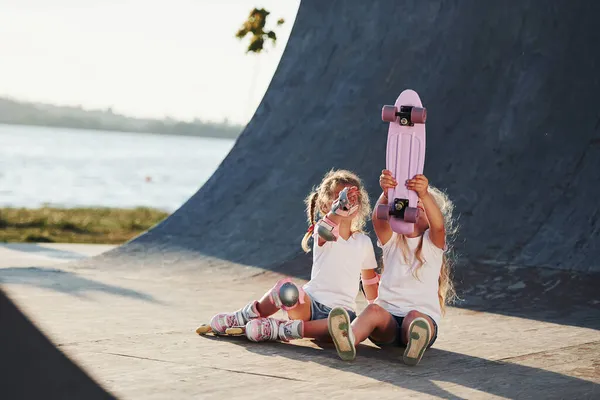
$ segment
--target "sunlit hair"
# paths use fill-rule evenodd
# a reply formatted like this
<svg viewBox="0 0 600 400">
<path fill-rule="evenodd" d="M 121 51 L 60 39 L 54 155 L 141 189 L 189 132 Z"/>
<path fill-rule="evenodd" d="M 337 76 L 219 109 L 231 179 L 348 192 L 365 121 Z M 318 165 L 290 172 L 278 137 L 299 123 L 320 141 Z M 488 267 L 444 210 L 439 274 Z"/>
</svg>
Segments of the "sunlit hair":
<svg viewBox="0 0 600 400">
<path fill-rule="evenodd" d="M 330 209 L 333 202 L 336 189 L 341 186 L 351 185 L 358 187 L 358 196 L 359 208 L 353 217 L 351 227 L 352 233 L 363 231 L 371 211 L 369 197 L 360 178 L 355 174 L 347 170 L 330 170 L 323 178 L 321 182 L 305 199 L 307 218 L 309 227 L 314 226 L 318 220 L 320 216 L 324 216 Z M 308 243 L 312 235 L 312 230 L 309 230 L 302 240 L 302 247 L 305 252 L 311 251 Z"/>
<path fill-rule="evenodd" d="M 444 251 L 439 279 L 438 298 L 443 315 L 446 309 L 446 305 L 451 304 L 458 298 L 452 281 L 452 272 L 453 262 L 452 247 L 454 238 L 458 230 L 458 226 L 453 217 L 454 204 L 444 192 L 430 185 L 427 190 L 439 208 L 443 216 L 445 229 L 446 247 Z M 415 258 L 419 263 L 412 271 L 413 276 L 418 280 L 418 270 L 422 267 L 425 262 L 422 256 L 423 238 L 422 235 L 415 251 Z M 398 242 L 403 254 L 405 263 L 409 264 L 409 250 L 407 240 L 403 234 Z"/>
</svg>

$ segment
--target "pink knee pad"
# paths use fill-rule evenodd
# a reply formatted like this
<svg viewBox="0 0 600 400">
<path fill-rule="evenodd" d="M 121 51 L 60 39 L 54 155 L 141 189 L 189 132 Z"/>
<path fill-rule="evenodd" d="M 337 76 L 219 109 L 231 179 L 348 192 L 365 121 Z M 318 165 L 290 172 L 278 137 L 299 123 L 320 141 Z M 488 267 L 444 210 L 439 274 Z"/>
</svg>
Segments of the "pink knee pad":
<svg viewBox="0 0 600 400">
<path fill-rule="evenodd" d="M 286 311 L 294 308 L 299 304 L 305 304 L 305 293 L 301 286 L 300 288 L 292 282 L 291 278 L 286 278 L 278 281 L 269 293 L 269 299 L 275 306 Z"/>
</svg>

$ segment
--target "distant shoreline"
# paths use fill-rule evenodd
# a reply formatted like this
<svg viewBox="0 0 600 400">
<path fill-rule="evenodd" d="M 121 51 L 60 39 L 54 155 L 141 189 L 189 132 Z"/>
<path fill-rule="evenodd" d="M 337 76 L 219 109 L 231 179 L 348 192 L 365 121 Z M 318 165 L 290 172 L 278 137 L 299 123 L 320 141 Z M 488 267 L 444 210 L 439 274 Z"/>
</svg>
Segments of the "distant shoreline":
<svg viewBox="0 0 600 400">
<path fill-rule="evenodd" d="M 173 136 L 192 137 L 208 139 L 214 139 L 233 140 L 237 138 L 237 136 L 227 137 L 229 136 L 209 136 L 191 133 L 163 133 L 159 132 L 137 131 L 123 130 L 117 129 L 95 128 L 94 127 L 86 128 L 75 127 L 59 125 L 35 124 L 27 123 L 9 123 L 0 121 L 0 126 L 10 126 L 42 128 L 58 128 L 77 131 L 96 131 L 109 134 L 115 133 L 113 134 L 121 133 L 155 135 Z"/>
<path fill-rule="evenodd" d="M 110 108 L 103 110 L 87 110 L 79 106 L 59 106 L 50 104 L 25 102 L 3 97 L 0 97 L 0 124 L 27 126 L 36 126 L 114 132 L 141 133 L 232 139 L 236 139 L 242 131 L 245 126 L 236 124 L 230 124 L 226 121 L 219 123 L 206 122 L 196 119 L 190 122 L 175 120 L 171 118 L 160 119 L 146 119 L 130 117 L 116 113 Z"/>
</svg>

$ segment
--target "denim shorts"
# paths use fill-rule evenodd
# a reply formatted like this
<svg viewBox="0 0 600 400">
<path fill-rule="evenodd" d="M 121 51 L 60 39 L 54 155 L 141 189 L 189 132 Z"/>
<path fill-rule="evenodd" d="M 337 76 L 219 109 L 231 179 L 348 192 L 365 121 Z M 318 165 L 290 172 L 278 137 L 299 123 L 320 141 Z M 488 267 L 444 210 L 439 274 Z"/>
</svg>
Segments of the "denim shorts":
<svg viewBox="0 0 600 400">
<path fill-rule="evenodd" d="M 332 308 L 329 307 L 311 298 L 311 320 L 327 319 Z M 356 317 L 356 312 L 346 309 L 350 317 L 350 320 L 353 321 Z"/>
<path fill-rule="evenodd" d="M 380 346 L 385 345 L 393 345 L 402 347 L 406 347 L 406 344 L 402 342 L 401 328 L 403 323 L 404 317 L 397 316 L 392 314 L 390 314 L 393 318 L 396 323 L 396 333 L 395 337 L 392 341 L 385 343 L 377 341 L 370 337 L 369 338 L 373 343 Z M 433 318 L 429 317 L 433 323 L 435 332 L 428 345 L 427 348 L 429 348 L 436 342 L 438 332 L 438 328 L 437 324 Z"/>
</svg>

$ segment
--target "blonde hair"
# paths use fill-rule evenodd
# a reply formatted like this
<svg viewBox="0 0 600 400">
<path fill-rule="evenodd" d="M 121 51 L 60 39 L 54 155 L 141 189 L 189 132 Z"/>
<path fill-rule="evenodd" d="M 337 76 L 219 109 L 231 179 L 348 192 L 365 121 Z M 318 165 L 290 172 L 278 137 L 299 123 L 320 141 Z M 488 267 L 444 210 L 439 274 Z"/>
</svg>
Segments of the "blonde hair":
<svg viewBox="0 0 600 400">
<path fill-rule="evenodd" d="M 323 178 L 320 184 L 315 188 L 311 192 L 305 199 L 307 218 L 309 228 L 315 225 L 320 215 L 325 215 L 328 211 L 335 199 L 334 196 L 336 188 L 341 185 L 349 185 L 356 186 L 359 191 L 358 196 L 359 208 L 352 220 L 351 229 L 352 233 L 363 231 L 371 211 L 369 197 L 360 178 L 352 172 L 347 170 L 330 170 Z M 302 240 L 302 247 L 305 252 L 309 252 L 310 250 L 308 243 L 313 234 L 310 228 Z"/>
<path fill-rule="evenodd" d="M 452 248 L 453 240 L 458 230 L 458 226 L 453 218 L 454 205 L 446 193 L 430 185 L 427 190 L 439 208 L 443 216 L 445 229 L 446 247 L 444 251 L 438 284 L 438 297 L 442 313 L 445 314 L 446 309 L 446 305 L 451 304 L 458 298 L 452 280 L 452 269 L 453 265 Z M 418 270 L 422 267 L 425 262 L 422 256 L 423 238 L 422 235 L 415 251 L 415 258 L 419 263 L 412 271 L 413 277 L 418 279 Z M 399 243 L 404 259 L 405 263 L 409 264 L 409 250 L 406 236 L 402 235 Z"/>
</svg>

